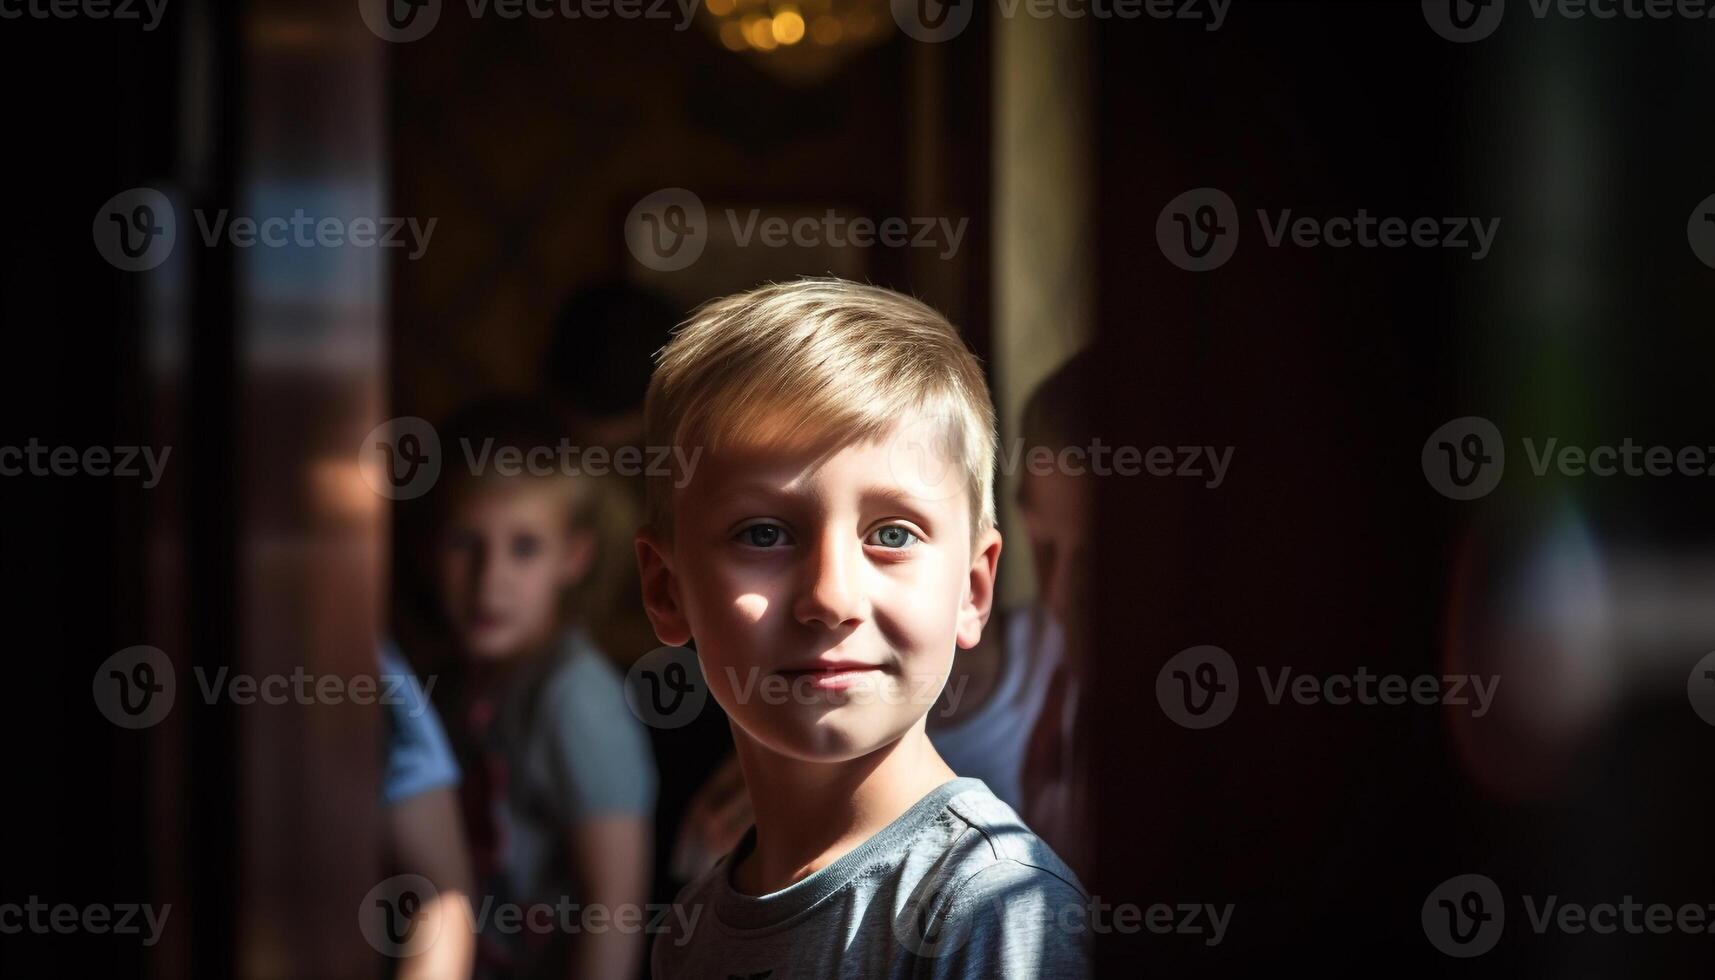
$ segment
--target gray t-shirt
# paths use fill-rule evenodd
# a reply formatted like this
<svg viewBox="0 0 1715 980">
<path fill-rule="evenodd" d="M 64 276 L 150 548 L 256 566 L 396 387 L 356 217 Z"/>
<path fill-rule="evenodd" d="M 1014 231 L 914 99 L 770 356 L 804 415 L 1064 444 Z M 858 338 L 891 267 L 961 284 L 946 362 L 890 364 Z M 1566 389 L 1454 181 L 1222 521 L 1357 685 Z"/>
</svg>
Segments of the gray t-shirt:
<svg viewBox="0 0 1715 980">
<path fill-rule="evenodd" d="M 730 871 L 754 846 L 754 826 L 734 851 L 682 891 L 653 942 L 653 975 L 658 980 L 834 978 L 1081 978 L 1089 976 L 1088 896 L 1069 868 L 976 778 L 956 778 L 938 787 L 858 848 L 786 889 L 760 897 L 742 895 L 731 886 Z"/>
<path fill-rule="evenodd" d="M 558 930 L 547 932 L 503 926 L 496 909 L 501 903 L 529 908 L 582 902 L 569 876 L 568 829 L 581 823 L 603 817 L 628 815 L 652 822 L 658 782 L 647 730 L 625 705 L 623 677 L 582 628 L 572 628 L 566 632 L 558 649 L 517 673 L 503 694 L 488 748 L 503 762 L 503 799 L 497 809 L 499 864 L 482 877 L 483 894 L 476 899 L 485 951 L 477 975 L 488 976 L 492 963 L 511 963 L 511 976 L 557 976 L 566 936 Z"/>
</svg>

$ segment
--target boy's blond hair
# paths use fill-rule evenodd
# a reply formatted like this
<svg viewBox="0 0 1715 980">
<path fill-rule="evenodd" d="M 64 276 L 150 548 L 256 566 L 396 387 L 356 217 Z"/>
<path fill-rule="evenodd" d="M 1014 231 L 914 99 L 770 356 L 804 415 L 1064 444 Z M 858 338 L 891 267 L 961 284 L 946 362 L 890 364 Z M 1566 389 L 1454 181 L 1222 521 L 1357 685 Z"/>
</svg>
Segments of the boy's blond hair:
<svg viewBox="0 0 1715 980">
<path fill-rule="evenodd" d="M 645 402 L 646 443 L 652 447 L 700 447 L 704 450 L 805 447 L 825 438 L 844 446 L 877 438 L 914 413 L 937 427 L 946 453 L 963 469 L 975 531 L 994 527 L 993 476 L 997 440 L 994 411 L 980 363 L 945 317 L 919 301 L 887 289 L 833 278 L 811 278 L 784 284 L 772 284 L 710 302 L 697 310 L 659 354 Z M 682 485 L 682 475 L 674 471 L 672 480 L 652 475 L 647 488 L 647 517 L 652 531 L 671 537 L 671 488 Z"/>
</svg>

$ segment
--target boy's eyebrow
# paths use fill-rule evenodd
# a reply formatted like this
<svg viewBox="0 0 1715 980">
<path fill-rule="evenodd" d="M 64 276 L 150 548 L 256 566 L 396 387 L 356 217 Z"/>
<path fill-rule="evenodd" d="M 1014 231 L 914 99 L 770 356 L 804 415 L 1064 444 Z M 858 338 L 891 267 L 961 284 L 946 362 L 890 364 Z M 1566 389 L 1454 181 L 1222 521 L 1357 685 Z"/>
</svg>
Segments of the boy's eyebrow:
<svg viewBox="0 0 1715 980">
<path fill-rule="evenodd" d="M 860 495 L 867 502 L 877 502 L 890 503 L 915 510 L 930 502 L 898 486 L 882 484 L 866 487 Z"/>
</svg>

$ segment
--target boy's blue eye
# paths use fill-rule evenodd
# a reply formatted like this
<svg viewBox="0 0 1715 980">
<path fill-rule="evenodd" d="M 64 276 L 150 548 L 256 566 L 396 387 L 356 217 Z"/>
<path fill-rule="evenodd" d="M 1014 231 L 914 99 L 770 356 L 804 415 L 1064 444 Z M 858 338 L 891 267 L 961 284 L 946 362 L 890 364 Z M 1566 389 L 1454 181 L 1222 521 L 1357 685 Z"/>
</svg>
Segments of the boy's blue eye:
<svg viewBox="0 0 1715 980">
<path fill-rule="evenodd" d="M 526 535 L 513 538 L 512 549 L 514 557 L 524 559 L 535 557 L 542 549 L 542 541 L 533 536 Z"/>
<path fill-rule="evenodd" d="M 742 541 L 750 546 L 762 548 L 772 548 L 788 542 L 785 530 L 781 526 L 772 524 L 756 524 L 739 531 L 739 536 Z"/>
<path fill-rule="evenodd" d="M 894 549 L 908 548 L 919 539 L 908 529 L 899 525 L 889 525 L 878 529 L 874 534 L 877 543 L 883 547 Z"/>
</svg>

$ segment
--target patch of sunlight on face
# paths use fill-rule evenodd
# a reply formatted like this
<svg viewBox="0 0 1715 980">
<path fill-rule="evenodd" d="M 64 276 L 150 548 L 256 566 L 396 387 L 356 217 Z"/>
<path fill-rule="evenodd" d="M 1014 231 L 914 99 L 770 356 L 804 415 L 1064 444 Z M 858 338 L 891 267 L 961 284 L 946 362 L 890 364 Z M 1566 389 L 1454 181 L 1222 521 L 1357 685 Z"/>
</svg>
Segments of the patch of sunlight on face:
<svg viewBox="0 0 1715 980">
<path fill-rule="evenodd" d="M 754 593 L 747 593 L 737 597 L 734 601 L 734 608 L 751 624 L 758 624 L 762 622 L 768 608 L 769 602 L 765 596 Z"/>
</svg>

